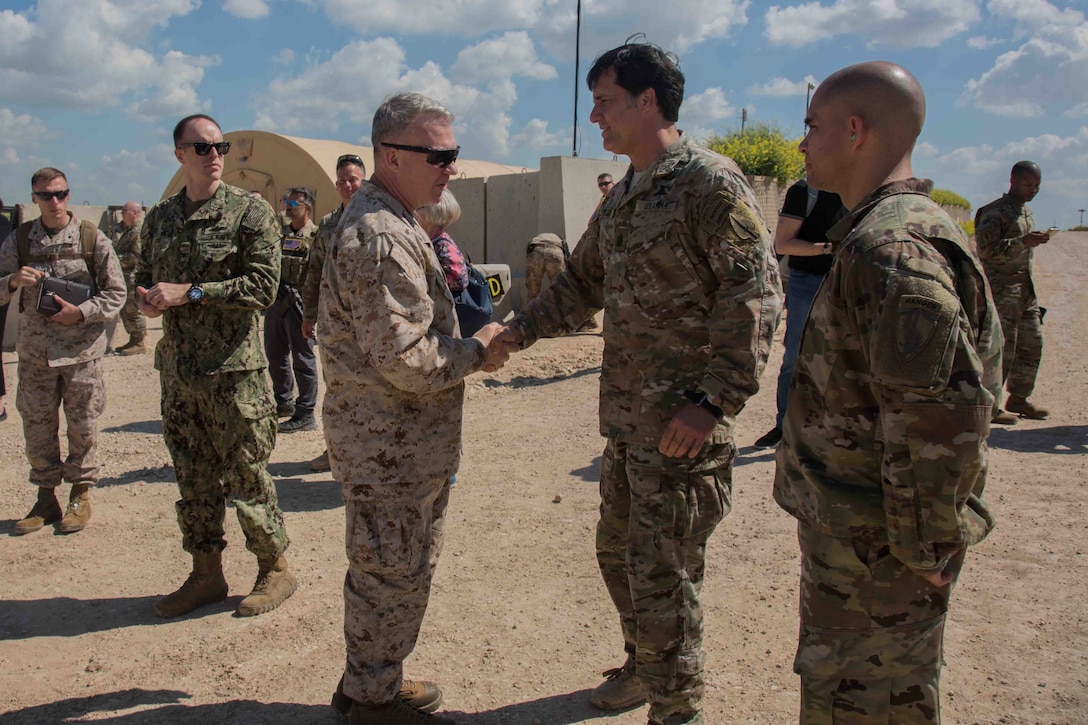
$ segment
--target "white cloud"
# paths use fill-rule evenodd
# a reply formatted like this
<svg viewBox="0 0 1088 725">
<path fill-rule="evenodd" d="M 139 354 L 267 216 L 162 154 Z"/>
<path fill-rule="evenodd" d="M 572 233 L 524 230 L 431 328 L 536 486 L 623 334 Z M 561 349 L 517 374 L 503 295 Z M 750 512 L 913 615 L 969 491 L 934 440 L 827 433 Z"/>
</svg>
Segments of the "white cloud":
<svg viewBox="0 0 1088 725">
<path fill-rule="evenodd" d="M 263 18 L 269 15 L 270 10 L 268 4 L 265 0 L 225 0 L 223 4 L 224 11 L 241 18 L 250 19 L 256 19 Z"/>
<path fill-rule="evenodd" d="M 538 119 L 532 119 L 523 126 L 522 130 L 510 137 L 511 145 L 531 149 L 535 151 L 568 147 L 572 142 L 572 127 L 568 126 L 564 128 L 554 131 L 549 130 L 549 122 Z"/>
<path fill-rule="evenodd" d="M 401 35 L 434 33 L 434 23 L 406 22 L 405 19 L 440 18 L 442 32 L 448 35 L 474 37 L 504 31 L 532 31 L 553 56 L 564 57 L 574 54 L 573 40 L 576 17 L 574 4 L 557 0 L 369 0 L 310 0 L 323 9 L 334 23 L 352 26 L 359 33 L 369 37 L 387 33 Z M 582 48 L 597 50 L 616 46 L 639 27 L 632 23 L 633 18 L 654 18 L 649 39 L 662 46 L 683 53 L 699 43 L 727 37 L 734 28 L 747 22 L 746 12 L 751 0 L 717 0 L 711 4 L 700 0 L 672 0 L 665 13 L 659 0 L 606 0 L 601 2 L 584 3 L 582 9 Z"/>
<path fill-rule="evenodd" d="M 987 7 L 994 15 L 1014 23 L 1016 35 L 1029 38 L 1016 49 L 1001 54 L 990 69 L 977 78 L 967 82 L 961 101 L 993 114 L 1012 117 L 1035 118 L 1063 111 L 1077 116 L 1081 107 L 1088 102 L 1088 85 L 1083 81 L 1088 75 L 1088 24 L 1083 13 L 1070 9 L 1059 9 L 1042 0 L 992 0 Z"/>
<path fill-rule="evenodd" d="M 938 155 L 939 151 L 935 145 L 929 142 L 924 141 L 916 143 L 913 155 L 923 157 L 934 157 Z"/>
<path fill-rule="evenodd" d="M 1075 118 L 1081 116 L 1088 116 L 1088 102 L 1084 102 L 1076 105 L 1066 110 L 1062 115 L 1068 118 Z"/>
<path fill-rule="evenodd" d="M 430 60 L 417 68 L 407 67 L 405 50 L 391 38 L 352 41 L 324 61 L 309 57 L 306 68 L 294 77 L 279 77 L 255 97 L 257 129 L 307 134 L 336 132 L 346 120 L 368 128 L 375 109 L 384 97 L 395 92 L 416 91 L 444 103 L 457 116 L 455 130 L 468 158 L 502 159 L 509 155 L 513 120 L 510 114 L 518 99 L 515 76 L 538 80 L 555 79 L 555 68 L 539 61 L 532 41 L 526 33 L 509 33 L 500 37 L 486 40 L 463 49 L 451 69 L 452 81 L 438 64 Z M 349 88 L 343 81 L 352 79 Z"/>
<path fill-rule="evenodd" d="M 6 146 L 0 154 L 0 159 L 5 164 L 10 166 L 20 164 L 20 159 L 14 147 L 10 146 Z"/>
<path fill-rule="evenodd" d="M 686 98 L 681 106 L 678 125 L 695 140 L 702 141 L 722 131 L 739 117 L 740 110 L 730 104 L 723 90 L 718 87 L 712 87 L 698 94 Z"/>
<path fill-rule="evenodd" d="M 165 144 L 158 144 L 147 150 L 133 151 L 122 149 L 112 154 L 103 155 L 92 169 L 86 181 L 80 184 L 79 198 L 86 196 L 93 198 L 110 199 L 112 203 L 122 203 L 129 199 L 117 200 L 116 195 L 119 190 L 118 179 L 125 179 L 125 193 L 135 200 L 147 203 L 155 202 L 162 190 L 160 177 L 164 166 L 173 160 L 172 147 Z"/>
<path fill-rule="evenodd" d="M 205 68 L 218 65 L 220 61 L 219 57 L 191 56 L 172 50 L 167 52 L 162 61 L 163 78 L 161 82 L 153 88 L 151 94 L 142 96 L 128 108 L 129 112 L 141 120 L 151 120 L 166 116 L 182 116 L 197 112 L 206 112 L 210 110 L 210 102 L 201 102 L 195 89 L 203 78 Z"/>
<path fill-rule="evenodd" d="M 973 36 L 967 40 L 968 47 L 975 50 L 983 50 L 1000 44 L 1005 41 L 985 36 Z"/>
<path fill-rule="evenodd" d="M 277 65 L 286 66 L 292 65 L 295 62 L 296 54 L 294 50 L 284 47 L 272 57 L 272 62 Z"/>
<path fill-rule="evenodd" d="M 786 7 L 772 6 L 766 13 L 766 37 L 774 44 L 798 47 L 831 39 L 841 35 L 856 35 L 865 40 L 868 48 L 885 46 L 895 48 L 934 47 L 969 28 L 979 17 L 979 0 L 835 0 L 828 5 L 812 2 Z"/>
<path fill-rule="evenodd" d="M 45 131 L 44 123 L 41 119 L 28 114 L 17 115 L 7 108 L 0 108 L 0 144 L 24 144 L 39 138 Z"/>
<path fill-rule="evenodd" d="M 39 0 L 33 9 L 22 12 L 0 11 L 0 35 L 5 41 L 0 47 L 0 101 L 94 110 L 123 103 L 129 94 L 138 94 L 134 107 L 144 115 L 152 115 L 157 108 L 172 111 L 181 98 L 195 99 L 202 71 L 178 79 L 178 71 L 189 64 L 205 66 L 208 60 L 170 51 L 160 57 L 146 48 L 152 31 L 166 27 L 172 18 L 187 15 L 199 6 L 198 0 L 82 0 L 77 4 L 64 0 Z"/>
<path fill-rule="evenodd" d="M 814 76 L 809 75 L 800 81 L 790 81 L 784 78 L 776 77 L 766 83 L 751 86 L 746 90 L 750 95 L 780 97 L 784 97 L 804 95 L 810 86 L 816 87 L 817 82 Z"/>
</svg>

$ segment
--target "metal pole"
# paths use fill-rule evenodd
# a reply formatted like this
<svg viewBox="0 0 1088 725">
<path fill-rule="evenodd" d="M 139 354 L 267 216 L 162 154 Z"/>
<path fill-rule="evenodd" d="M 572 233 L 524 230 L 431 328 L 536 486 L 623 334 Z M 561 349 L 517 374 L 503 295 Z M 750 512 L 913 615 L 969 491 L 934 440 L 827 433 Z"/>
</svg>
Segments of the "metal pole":
<svg viewBox="0 0 1088 725">
<path fill-rule="evenodd" d="M 577 140 L 578 130 L 578 105 L 579 87 L 580 37 L 581 0 L 577 0 L 576 21 L 576 46 L 575 50 L 574 113 L 572 152 L 573 158 L 578 156 Z"/>
<path fill-rule="evenodd" d="M 746 108 L 742 108 L 742 112 L 741 116 L 742 120 L 741 129 L 741 134 L 745 133 L 744 132 L 747 116 L 747 112 Z"/>
<path fill-rule="evenodd" d="M 1079 226 L 1083 227 L 1084 225 L 1084 219 L 1083 215 L 1086 210 L 1087 209 L 1079 209 L 1080 217 L 1080 221 Z"/>
<path fill-rule="evenodd" d="M 815 85 L 808 82 L 806 92 L 806 103 L 805 107 L 806 115 L 809 108 L 810 102 L 810 97 L 811 91 L 815 89 Z"/>
</svg>

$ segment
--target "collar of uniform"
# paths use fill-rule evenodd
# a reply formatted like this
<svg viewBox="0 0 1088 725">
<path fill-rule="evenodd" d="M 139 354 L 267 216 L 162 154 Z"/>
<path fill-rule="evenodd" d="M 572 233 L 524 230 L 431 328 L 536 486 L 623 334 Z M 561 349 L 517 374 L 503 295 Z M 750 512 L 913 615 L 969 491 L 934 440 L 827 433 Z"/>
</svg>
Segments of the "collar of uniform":
<svg viewBox="0 0 1088 725">
<path fill-rule="evenodd" d="M 42 222 L 40 216 L 35 219 L 30 231 L 29 238 L 32 240 L 40 240 L 51 236 Z M 68 223 L 63 227 L 52 234 L 53 237 L 58 236 L 66 229 L 74 224 L 78 225 L 80 222 L 70 210 L 68 213 Z"/>
<path fill-rule="evenodd" d="M 842 242 L 848 234 L 878 203 L 891 196 L 908 193 L 929 195 L 933 187 L 932 179 L 911 178 L 894 181 L 879 187 L 855 206 L 848 214 L 837 222 L 827 233 L 828 240 L 836 244 Z"/>
<path fill-rule="evenodd" d="M 185 203 L 185 186 L 174 198 L 182 219 L 189 221 L 201 219 L 217 219 L 221 217 L 227 191 L 226 184 L 220 182 L 212 197 L 193 213 L 190 217 L 186 218 L 184 213 Z"/>
<path fill-rule="evenodd" d="M 1025 207 L 1027 203 L 1013 196 L 1006 192 L 1002 197 L 1002 201 L 1006 203 L 1019 209 L 1020 208 Z"/>
<path fill-rule="evenodd" d="M 353 197 L 353 201 L 359 194 L 375 199 L 384 205 L 391 211 L 414 223 L 418 223 L 415 219 L 414 214 L 403 205 L 398 199 L 381 187 L 368 180 L 364 180 L 360 185 L 359 189 Z"/>
<path fill-rule="evenodd" d="M 291 234 L 305 237 L 311 234 L 315 230 L 317 225 L 314 224 L 313 220 L 308 220 L 304 226 L 298 230 L 294 230 L 291 226 L 289 222 L 282 227 L 282 234 L 287 235 Z"/>
<path fill-rule="evenodd" d="M 679 131 L 680 135 L 678 139 L 668 146 L 664 152 L 651 166 L 640 180 L 638 185 L 627 193 L 620 196 L 625 201 L 651 188 L 656 180 L 668 177 L 675 174 L 679 168 L 689 160 L 692 152 L 692 142 L 685 132 Z M 623 180 L 624 189 L 628 187 L 635 173 L 633 165 L 630 165 Z M 622 201 L 617 200 L 616 206 L 620 205 Z"/>
</svg>

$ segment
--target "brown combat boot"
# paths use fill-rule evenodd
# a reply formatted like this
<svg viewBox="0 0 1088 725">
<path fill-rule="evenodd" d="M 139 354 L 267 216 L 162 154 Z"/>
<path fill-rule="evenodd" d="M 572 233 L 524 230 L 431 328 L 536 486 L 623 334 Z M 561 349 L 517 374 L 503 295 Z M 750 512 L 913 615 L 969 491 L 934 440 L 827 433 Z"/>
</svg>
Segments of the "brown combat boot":
<svg viewBox="0 0 1088 725">
<path fill-rule="evenodd" d="M 236 611 L 239 616 L 253 616 L 269 612 L 275 609 L 297 590 L 297 580 L 289 570 L 287 561 L 284 555 L 274 559 L 259 559 L 259 572 L 252 591 L 239 604 Z"/>
<path fill-rule="evenodd" d="M 60 522 L 57 530 L 61 533 L 67 534 L 81 531 L 87 524 L 91 516 L 91 507 L 89 501 L 89 494 L 90 484 L 73 484 L 70 494 L 70 500 L 65 513 Z"/>
<path fill-rule="evenodd" d="M 310 461 L 309 465 L 312 472 L 326 472 L 331 471 L 331 464 L 327 448 L 320 456 Z"/>
<path fill-rule="evenodd" d="M 425 681 L 402 680 L 399 696 L 406 704 L 424 713 L 432 713 L 439 708 L 443 700 L 443 693 L 436 683 Z M 352 705 L 355 701 L 346 695 L 343 689 L 344 679 L 342 675 L 332 698 L 331 703 L 332 708 L 342 714 L 349 714 Z"/>
<path fill-rule="evenodd" d="M 992 424 L 1005 425 L 1012 425 L 1019 422 L 1019 416 L 1004 410 L 999 410 L 993 417 L 991 421 Z"/>
<path fill-rule="evenodd" d="M 148 353 L 148 347 L 145 338 L 140 338 L 136 339 L 132 339 L 122 347 L 117 349 L 118 355 L 127 356 L 143 354 Z"/>
<path fill-rule="evenodd" d="M 413 707 L 398 695 L 392 702 L 377 706 L 353 702 L 351 706 L 348 725 L 455 725 L 455 721 L 437 714 L 432 714 Z"/>
<path fill-rule="evenodd" d="M 16 522 L 13 533 L 17 535 L 25 535 L 39 530 L 45 525 L 54 523 L 62 517 L 63 513 L 56 498 L 55 488 L 39 487 L 36 502 L 26 517 Z"/>
<path fill-rule="evenodd" d="M 629 656 L 624 666 L 603 672 L 606 679 L 590 693 L 590 702 L 597 708 L 609 711 L 625 710 L 645 702 L 646 698 L 641 682 L 635 672 L 635 667 L 633 657 Z"/>
<path fill-rule="evenodd" d="M 1022 417 L 1035 420 L 1043 420 L 1049 417 L 1049 410 L 1035 405 L 1023 397 L 1010 395 L 1006 403 L 1006 408 L 1009 412 L 1018 414 Z"/>
<path fill-rule="evenodd" d="M 179 589 L 161 599 L 153 606 L 157 615 L 164 618 L 176 617 L 190 612 L 201 606 L 221 601 L 227 597 L 228 586 L 223 574 L 221 562 L 222 552 L 196 552 L 192 553 L 193 569 L 189 576 Z"/>
</svg>

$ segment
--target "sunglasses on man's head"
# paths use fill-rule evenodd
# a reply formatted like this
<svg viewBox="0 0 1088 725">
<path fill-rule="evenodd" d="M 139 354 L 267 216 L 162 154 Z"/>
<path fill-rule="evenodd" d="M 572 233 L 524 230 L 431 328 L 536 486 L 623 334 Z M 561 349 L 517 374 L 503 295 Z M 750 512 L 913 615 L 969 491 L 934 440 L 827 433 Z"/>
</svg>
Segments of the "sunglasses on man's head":
<svg viewBox="0 0 1088 725">
<path fill-rule="evenodd" d="M 198 156 L 204 156 L 209 155 L 213 147 L 220 156 L 225 156 L 230 150 L 232 143 L 223 141 L 218 143 L 196 142 L 178 144 L 176 148 L 180 149 L 192 147 Z"/>
<path fill-rule="evenodd" d="M 392 143 L 382 142 L 381 146 L 423 154 L 426 154 L 426 161 L 428 164 L 445 168 L 455 162 L 459 156 L 460 146 L 450 149 L 439 149 Z"/>
<path fill-rule="evenodd" d="M 350 154 L 341 155 L 337 160 L 336 167 L 337 169 L 346 164 L 353 164 L 361 167 L 365 166 L 362 160 L 358 155 Z"/>
<path fill-rule="evenodd" d="M 54 199 L 61 201 L 65 200 L 69 195 L 71 191 L 68 189 L 52 192 L 41 192 L 35 191 L 31 194 L 40 201 L 45 202 Z"/>
</svg>

